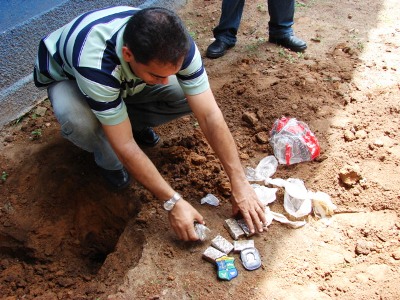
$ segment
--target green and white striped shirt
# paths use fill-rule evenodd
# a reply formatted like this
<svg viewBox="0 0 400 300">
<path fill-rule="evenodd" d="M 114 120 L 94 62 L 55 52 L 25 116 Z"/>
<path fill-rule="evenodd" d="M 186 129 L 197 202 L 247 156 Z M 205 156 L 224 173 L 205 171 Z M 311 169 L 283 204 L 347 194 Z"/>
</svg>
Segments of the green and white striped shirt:
<svg viewBox="0 0 400 300">
<path fill-rule="evenodd" d="M 81 91 L 87 98 L 87 102 L 101 123 L 108 125 L 118 124 L 127 118 L 127 111 L 123 98 L 141 91 L 146 84 L 132 72 L 129 66 L 122 57 L 123 34 L 127 21 L 140 9 L 126 6 L 117 6 L 88 12 L 79 16 L 66 25 L 43 38 L 40 42 L 34 70 L 34 80 L 37 87 L 46 87 L 53 82 L 65 80 L 76 80 Z M 198 49 L 193 40 L 191 40 L 191 46 L 180 70 L 176 75 L 185 95 L 193 95 L 201 93 L 209 88 L 208 78 Z"/>
</svg>

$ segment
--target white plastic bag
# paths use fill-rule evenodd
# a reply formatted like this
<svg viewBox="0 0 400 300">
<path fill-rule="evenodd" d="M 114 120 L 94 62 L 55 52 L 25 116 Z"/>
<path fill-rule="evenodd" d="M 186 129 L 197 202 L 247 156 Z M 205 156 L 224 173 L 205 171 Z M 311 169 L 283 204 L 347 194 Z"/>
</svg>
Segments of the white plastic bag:
<svg viewBox="0 0 400 300">
<path fill-rule="evenodd" d="M 276 171 L 278 166 L 278 162 L 275 156 L 271 155 L 266 157 L 261 160 L 255 169 L 248 167 L 246 169 L 246 176 L 249 181 L 261 181 L 271 177 L 275 174 Z"/>
<path fill-rule="evenodd" d="M 252 184 L 252 186 L 258 198 L 262 203 L 265 207 L 266 206 L 276 200 L 276 193 L 278 189 L 276 188 L 270 188 L 256 184 Z"/>
<path fill-rule="evenodd" d="M 289 178 L 285 184 L 284 205 L 285 210 L 291 215 L 297 218 L 299 218 L 309 214 L 311 212 L 312 206 L 311 200 L 309 196 L 308 192 L 302 180 L 298 179 Z"/>
<path fill-rule="evenodd" d="M 309 192 L 309 196 L 312 201 L 312 203 L 314 215 L 320 218 L 324 218 L 332 216 L 337 208 L 333 203 L 329 195 L 323 192 L 318 191 L 316 192 Z"/>
<path fill-rule="evenodd" d="M 289 165 L 315 159 L 320 154 L 320 147 L 317 139 L 306 124 L 293 118 L 282 117 L 282 118 L 275 121 L 270 132 L 270 137 L 269 141 L 273 149 L 275 157 L 277 158 L 280 164 L 285 164 Z"/>
<path fill-rule="evenodd" d="M 205 204 L 206 203 L 213 206 L 218 206 L 219 204 L 219 199 L 215 196 L 212 194 L 207 194 L 206 196 L 201 199 L 201 204 Z"/>
</svg>

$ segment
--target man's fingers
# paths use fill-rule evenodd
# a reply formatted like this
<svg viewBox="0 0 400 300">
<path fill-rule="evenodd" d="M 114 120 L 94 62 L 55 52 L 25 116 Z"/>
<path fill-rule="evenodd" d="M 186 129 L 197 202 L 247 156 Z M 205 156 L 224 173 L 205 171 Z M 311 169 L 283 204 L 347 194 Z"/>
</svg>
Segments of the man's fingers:
<svg viewBox="0 0 400 300">
<path fill-rule="evenodd" d="M 253 210 L 255 211 L 250 212 L 251 217 L 254 224 L 256 225 L 258 232 L 262 232 L 263 231 L 263 227 L 259 217 L 259 212 L 257 210 Z"/>
<path fill-rule="evenodd" d="M 256 210 L 259 218 L 261 220 L 262 224 L 265 224 L 267 222 L 265 214 L 265 209 L 263 205 L 259 206 L 258 206 Z"/>
<path fill-rule="evenodd" d="M 188 240 L 192 241 L 196 241 L 200 239 L 199 238 L 197 234 L 194 229 L 194 226 L 192 226 L 187 232 L 188 236 Z"/>
<path fill-rule="evenodd" d="M 251 216 L 250 215 L 248 212 L 242 212 L 243 217 L 247 225 L 248 226 L 251 233 L 254 233 L 255 231 Z"/>
</svg>

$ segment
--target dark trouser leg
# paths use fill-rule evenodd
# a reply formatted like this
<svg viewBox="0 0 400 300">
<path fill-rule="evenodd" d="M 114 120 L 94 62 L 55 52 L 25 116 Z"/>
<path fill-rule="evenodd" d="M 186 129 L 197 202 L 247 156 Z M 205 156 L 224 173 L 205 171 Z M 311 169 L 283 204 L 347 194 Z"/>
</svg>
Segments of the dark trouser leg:
<svg viewBox="0 0 400 300">
<path fill-rule="evenodd" d="M 236 37 L 240 23 L 243 11 L 245 0 L 222 0 L 222 9 L 219 24 L 214 28 L 213 33 L 215 38 L 222 41 L 230 46 L 235 46 L 237 38 Z"/>
<path fill-rule="evenodd" d="M 270 17 L 269 26 L 269 37 L 280 38 L 287 37 L 293 34 L 292 24 L 294 24 L 294 20 L 295 0 L 268 0 L 268 9 Z"/>
</svg>

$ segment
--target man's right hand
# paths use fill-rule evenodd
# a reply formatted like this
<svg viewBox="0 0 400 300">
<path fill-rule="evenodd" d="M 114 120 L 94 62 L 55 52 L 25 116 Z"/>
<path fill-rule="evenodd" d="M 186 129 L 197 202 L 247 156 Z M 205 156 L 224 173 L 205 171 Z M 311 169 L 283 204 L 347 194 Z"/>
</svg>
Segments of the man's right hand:
<svg viewBox="0 0 400 300">
<path fill-rule="evenodd" d="M 194 222 L 204 224 L 203 218 L 197 210 L 185 200 L 181 198 L 175 205 L 173 209 L 169 213 L 169 221 L 172 228 L 177 235 L 180 240 L 187 241 L 195 241 L 199 239 L 195 231 L 194 226 Z"/>
</svg>

